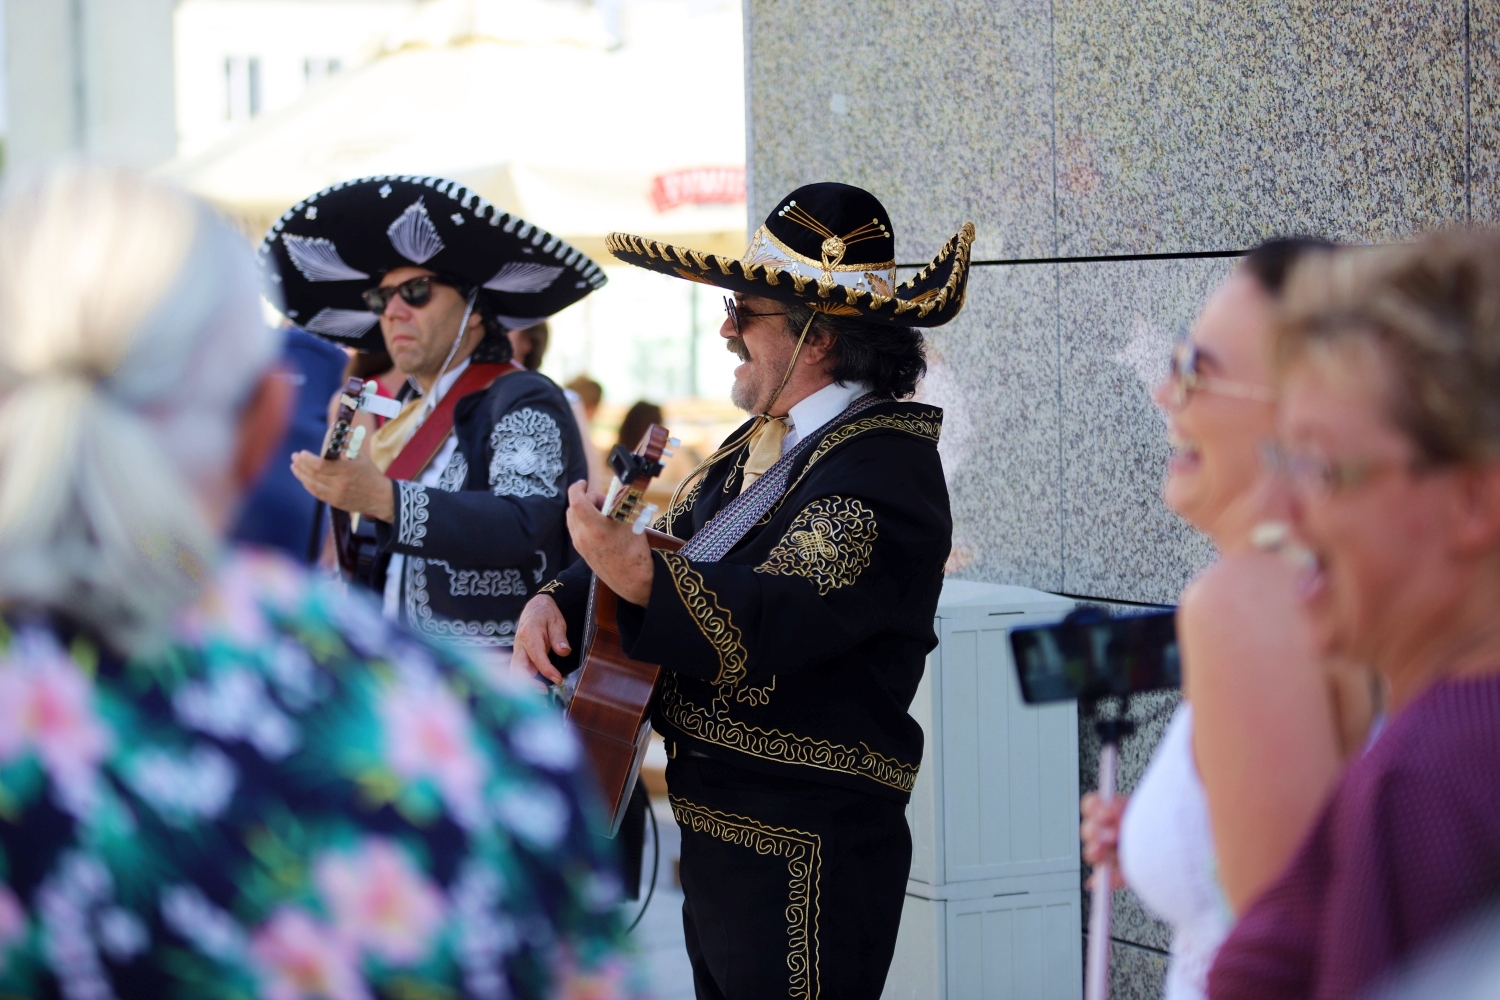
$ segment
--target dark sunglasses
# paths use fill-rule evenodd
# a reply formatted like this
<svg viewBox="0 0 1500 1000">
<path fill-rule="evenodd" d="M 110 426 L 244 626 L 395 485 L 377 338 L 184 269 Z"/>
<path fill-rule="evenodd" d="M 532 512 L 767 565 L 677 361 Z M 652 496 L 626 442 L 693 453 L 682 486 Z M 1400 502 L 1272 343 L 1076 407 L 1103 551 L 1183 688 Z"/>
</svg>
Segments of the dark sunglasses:
<svg viewBox="0 0 1500 1000">
<path fill-rule="evenodd" d="M 424 275 L 412 278 L 395 286 L 382 286 L 366 290 L 362 294 L 363 300 L 369 310 L 378 315 L 383 314 L 392 297 L 399 294 L 403 301 L 414 307 L 424 307 L 431 299 L 433 284 L 440 284 L 462 290 L 458 283 L 439 276 Z"/>
<path fill-rule="evenodd" d="M 742 335 L 741 324 L 741 319 L 760 317 L 780 316 L 785 315 L 784 311 L 762 313 L 746 311 L 740 307 L 733 297 L 724 297 L 724 303 L 726 311 L 737 335 Z"/>
</svg>

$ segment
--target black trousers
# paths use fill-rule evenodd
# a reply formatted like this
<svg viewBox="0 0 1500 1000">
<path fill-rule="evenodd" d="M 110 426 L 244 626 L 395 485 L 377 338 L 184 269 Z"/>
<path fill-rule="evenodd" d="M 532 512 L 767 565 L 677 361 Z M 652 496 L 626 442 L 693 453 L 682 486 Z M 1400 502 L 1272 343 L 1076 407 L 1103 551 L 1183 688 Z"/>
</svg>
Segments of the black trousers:
<svg viewBox="0 0 1500 1000">
<path fill-rule="evenodd" d="M 681 875 L 686 946 L 693 967 L 697 1000 L 879 1000 L 894 949 L 911 857 L 911 840 L 901 803 L 817 783 L 771 777 L 703 757 L 677 755 L 666 768 L 671 805 L 682 832 Z"/>
</svg>

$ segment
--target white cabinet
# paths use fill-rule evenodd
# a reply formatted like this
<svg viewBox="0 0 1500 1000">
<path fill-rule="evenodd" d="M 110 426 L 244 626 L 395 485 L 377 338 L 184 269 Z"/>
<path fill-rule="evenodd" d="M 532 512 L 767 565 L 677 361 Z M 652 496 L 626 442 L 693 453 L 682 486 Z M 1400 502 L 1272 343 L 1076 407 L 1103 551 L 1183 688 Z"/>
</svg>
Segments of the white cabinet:
<svg viewBox="0 0 1500 1000">
<path fill-rule="evenodd" d="M 1077 724 L 1072 702 L 1035 709 L 1022 703 L 1007 638 L 1011 627 L 1056 621 L 1074 607 L 1070 599 L 1026 588 L 946 580 L 935 624 L 940 643 L 930 656 L 911 711 L 926 733 L 923 761 L 907 813 L 913 836 L 913 857 L 897 947 L 882 1000 L 1076 1000 L 1081 994 L 1081 936 L 1079 882 Z"/>
</svg>

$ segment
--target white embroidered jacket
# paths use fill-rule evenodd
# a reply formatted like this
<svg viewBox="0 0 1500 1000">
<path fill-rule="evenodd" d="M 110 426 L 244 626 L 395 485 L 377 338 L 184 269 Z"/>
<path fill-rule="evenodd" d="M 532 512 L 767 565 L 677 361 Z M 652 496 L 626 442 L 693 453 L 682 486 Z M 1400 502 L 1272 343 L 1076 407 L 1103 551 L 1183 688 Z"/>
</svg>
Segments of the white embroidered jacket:
<svg viewBox="0 0 1500 1000">
<path fill-rule="evenodd" d="M 510 646 L 521 606 L 574 558 L 564 523 L 567 484 L 588 476 L 579 429 L 561 389 L 536 372 L 518 372 L 498 378 L 489 390 L 461 399 L 455 408 L 454 439 L 434 461 L 445 463 L 434 487 L 417 482 L 397 482 L 395 523 L 376 526 L 381 548 L 400 555 L 399 619 L 422 633 L 469 645 Z"/>
</svg>

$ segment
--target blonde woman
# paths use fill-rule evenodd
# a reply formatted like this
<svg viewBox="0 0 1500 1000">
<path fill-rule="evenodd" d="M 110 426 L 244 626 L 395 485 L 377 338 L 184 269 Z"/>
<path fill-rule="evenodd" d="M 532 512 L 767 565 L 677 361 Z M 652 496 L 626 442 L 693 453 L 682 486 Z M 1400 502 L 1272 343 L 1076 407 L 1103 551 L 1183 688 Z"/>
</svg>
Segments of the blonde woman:
<svg viewBox="0 0 1500 1000">
<path fill-rule="evenodd" d="M 1319 653 L 1354 657 L 1371 663 L 1388 685 L 1390 717 L 1378 741 L 1347 768 L 1284 872 L 1245 913 L 1220 953 L 1208 983 L 1214 999 L 1294 997 L 1334 1000 L 1363 996 L 1396 965 L 1476 917 L 1500 895 L 1500 561 L 1500 245 L 1500 234 L 1455 232 L 1431 235 L 1410 246 L 1346 251 L 1299 267 L 1287 295 L 1287 318 L 1276 347 L 1283 389 L 1280 431 L 1296 529 L 1312 556 L 1296 590 Z"/>
<path fill-rule="evenodd" d="M 389 626 L 369 604 L 319 587 L 289 563 L 225 552 L 220 540 L 240 494 L 280 435 L 290 389 L 271 369 L 280 339 L 262 323 L 253 261 L 241 238 L 188 198 L 130 173 L 77 167 L 15 193 L 0 209 L 0 995 L 90 997 L 246 996 L 362 1000 L 375 996 L 638 996 L 633 966 L 618 950 L 617 879 L 597 851 L 586 820 L 578 750 L 559 720 L 537 701 L 487 690 L 470 665 Z"/>
</svg>

